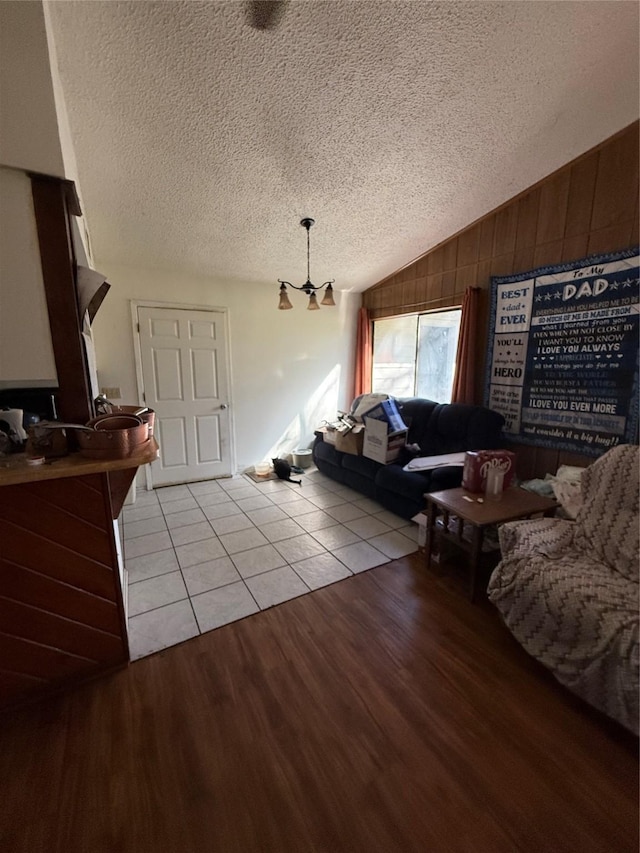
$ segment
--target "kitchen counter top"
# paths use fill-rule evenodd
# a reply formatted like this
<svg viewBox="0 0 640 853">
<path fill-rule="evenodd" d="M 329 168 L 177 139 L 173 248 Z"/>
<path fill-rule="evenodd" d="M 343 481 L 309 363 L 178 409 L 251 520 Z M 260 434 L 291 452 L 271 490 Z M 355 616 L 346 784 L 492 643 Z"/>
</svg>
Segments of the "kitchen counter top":
<svg viewBox="0 0 640 853">
<path fill-rule="evenodd" d="M 0 457 L 0 486 L 13 485 L 80 476 L 87 474 L 102 473 L 114 471 L 120 471 L 153 462 L 158 456 L 159 450 L 156 440 L 152 437 L 145 444 L 143 450 L 136 454 L 125 458 L 109 460 L 100 460 L 87 458 L 75 453 L 63 457 L 47 460 L 41 465 L 28 465 L 26 454 L 23 453 Z"/>
</svg>

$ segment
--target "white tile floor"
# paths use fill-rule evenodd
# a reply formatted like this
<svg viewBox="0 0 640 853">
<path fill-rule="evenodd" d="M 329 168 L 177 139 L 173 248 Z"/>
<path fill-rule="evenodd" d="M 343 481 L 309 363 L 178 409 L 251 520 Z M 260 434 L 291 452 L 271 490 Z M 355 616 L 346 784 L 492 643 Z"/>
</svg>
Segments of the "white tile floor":
<svg viewBox="0 0 640 853">
<path fill-rule="evenodd" d="M 129 637 L 132 660 L 141 657 L 417 550 L 417 526 L 381 508 L 373 501 L 312 469 L 302 474 L 303 486 L 270 480 L 257 484 L 247 477 L 202 482 L 159 489 L 152 492 L 138 492 L 135 504 L 124 509 L 121 519 L 125 564 L 128 571 Z"/>
</svg>

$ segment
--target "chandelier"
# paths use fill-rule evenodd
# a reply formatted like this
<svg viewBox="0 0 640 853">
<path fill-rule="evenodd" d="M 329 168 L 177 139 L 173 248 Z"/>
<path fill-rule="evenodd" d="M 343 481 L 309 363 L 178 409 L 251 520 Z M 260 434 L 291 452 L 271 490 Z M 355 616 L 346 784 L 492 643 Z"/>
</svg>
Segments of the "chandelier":
<svg viewBox="0 0 640 853">
<path fill-rule="evenodd" d="M 311 227 L 316 221 L 311 218 L 304 218 L 299 222 L 307 230 L 307 281 L 301 286 L 294 285 L 289 282 L 278 279 L 280 285 L 280 295 L 278 308 L 281 310 L 287 310 L 293 307 L 288 297 L 287 286 L 303 291 L 309 296 L 308 310 L 319 310 L 316 293 L 326 287 L 323 298 L 320 304 L 324 306 L 335 306 L 332 284 L 335 280 L 327 281 L 317 287 L 310 282 L 309 263 L 310 250 L 309 233 Z"/>
</svg>

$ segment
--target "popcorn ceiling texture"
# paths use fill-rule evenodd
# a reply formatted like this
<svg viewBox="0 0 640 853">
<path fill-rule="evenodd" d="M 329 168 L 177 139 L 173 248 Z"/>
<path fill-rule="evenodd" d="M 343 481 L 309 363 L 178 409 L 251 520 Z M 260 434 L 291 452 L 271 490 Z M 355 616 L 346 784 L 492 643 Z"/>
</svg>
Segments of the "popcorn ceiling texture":
<svg viewBox="0 0 640 853">
<path fill-rule="evenodd" d="M 96 260 L 181 271 L 230 281 L 275 283 L 281 277 L 300 285 L 306 278 L 306 232 L 298 224 L 303 215 L 317 219 L 311 234 L 311 280 L 317 284 L 335 276 L 337 290 L 363 290 L 638 118 L 638 4 L 614 2 L 302 2 L 288 2 L 277 29 L 258 32 L 247 25 L 243 2 L 55 2 L 50 5 L 51 28 L 78 166 L 79 187 Z"/>
</svg>

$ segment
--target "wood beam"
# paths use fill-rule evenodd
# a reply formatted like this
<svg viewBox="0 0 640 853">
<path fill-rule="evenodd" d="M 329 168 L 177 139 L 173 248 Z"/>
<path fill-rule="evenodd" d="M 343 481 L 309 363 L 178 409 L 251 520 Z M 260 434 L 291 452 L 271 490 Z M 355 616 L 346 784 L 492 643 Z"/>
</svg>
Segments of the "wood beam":
<svg viewBox="0 0 640 853">
<path fill-rule="evenodd" d="M 66 181 L 32 174 L 31 182 L 42 268 L 59 390 L 56 395 L 59 416 L 65 421 L 84 423 L 93 416 L 93 403 L 81 328 L 75 282 L 75 260 L 69 224 L 68 201 L 69 193 Z"/>
</svg>

